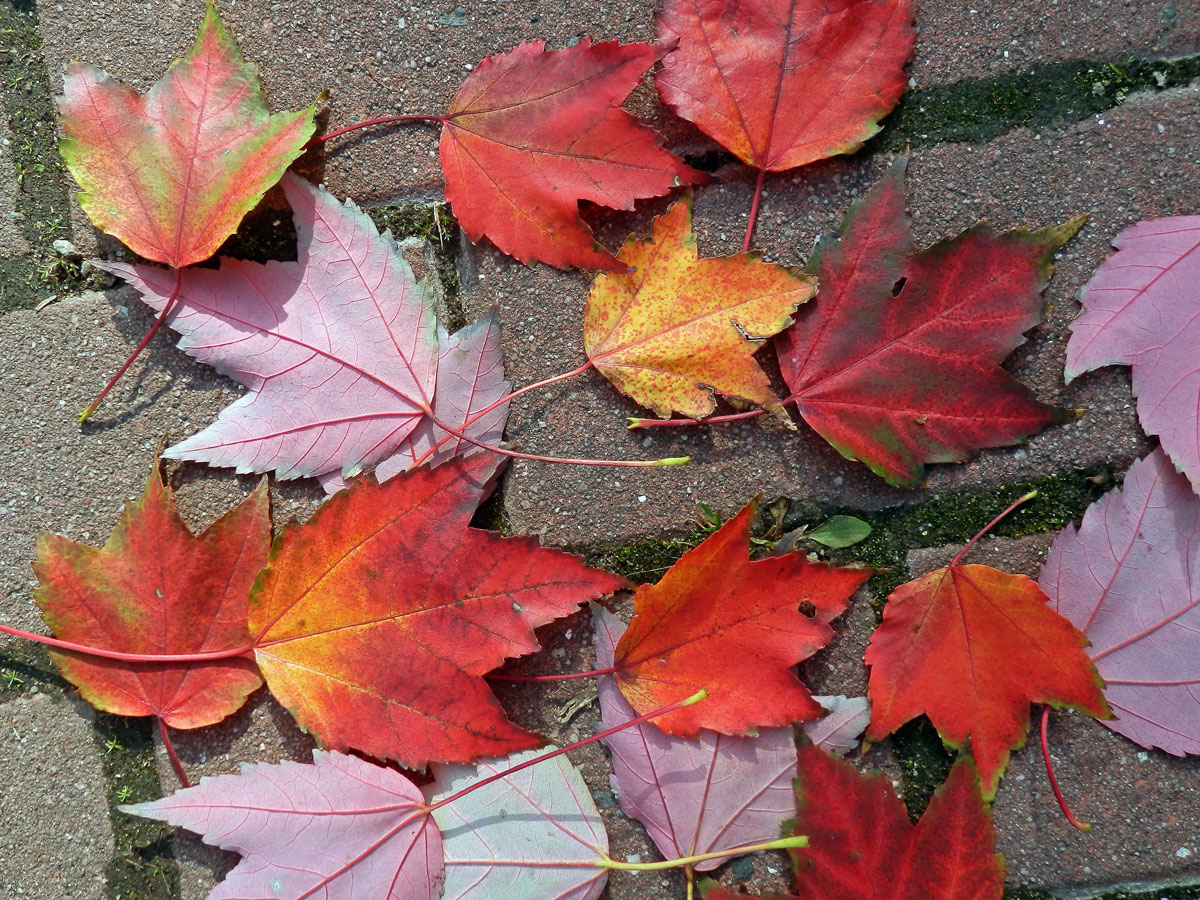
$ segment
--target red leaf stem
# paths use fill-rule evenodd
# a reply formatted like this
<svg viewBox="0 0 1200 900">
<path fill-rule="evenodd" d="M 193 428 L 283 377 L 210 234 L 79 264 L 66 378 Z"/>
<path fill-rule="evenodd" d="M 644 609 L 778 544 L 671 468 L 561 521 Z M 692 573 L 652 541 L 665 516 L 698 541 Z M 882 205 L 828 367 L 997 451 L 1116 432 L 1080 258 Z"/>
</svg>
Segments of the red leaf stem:
<svg viewBox="0 0 1200 900">
<path fill-rule="evenodd" d="M 667 705 L 576 742 L 539 756 L 483 779 L 440 801 L 427 807 L 425 811 L 429 812 L 449 804 L 471 792 L 524 769 L 607 737 L 620 731 L 701 701 L 707 697 L 707 691 L 702 690 L 690 696 Z"/>
<path fill-rule="evenodd" d="M 1040 741 L 1043 758 L 1048 778 L 1056 799 L 1065 817 L 1071 825 L 1082 831 L 1090 831 L 1092 826 L 1076 818 L 1068 806 L 1061 792 L 1054 774 L 1048 746 L 1047 728 L 1050 706 L 1044 706 L 1042 715 L 1040 730 Z"/>
<path fill-rule="evenodd" d="M 427 123 L 443 125 L 448 118 L 444 116 L 426 115 L 399 115 L 374 118 L 358 122 L 344 127 L 324 135 L 314 137 L 309 142 L 308 146 L 310 147 L 354 131 L 373 126 L 388 124 L 413 123 Z"/>
<path fill-rule="evenodd" d="M 162 717 L 155 717 L 161 739 L 170 761 L 184 789 L 192 786 L 178 757 L 169 734 L 168 728 Z"/>
<path fill-rule="evenodd" d="M 956 566 L 978 540 L 986 534 L 1000 521 L 1004 518 L 1018 506 L 1037 496 L 1037 490 L 1029 492 L 1013 501 L 1000 513 L 996 516 L 975 535 L 951 561 L 949 566 Z"/>
<path fill-rule="evenodd" d="M 172 291 L 152 327 L 122 365 L 92 402 L 78 417 L 78 422 L 82 424 L 93 414 L 106 396 L 141 353 L 155 335 L 175 306 L 178 299 L 181 285 L 181 269 L 176 268 L 172 270 L 175 276 Z"/>
</svg>

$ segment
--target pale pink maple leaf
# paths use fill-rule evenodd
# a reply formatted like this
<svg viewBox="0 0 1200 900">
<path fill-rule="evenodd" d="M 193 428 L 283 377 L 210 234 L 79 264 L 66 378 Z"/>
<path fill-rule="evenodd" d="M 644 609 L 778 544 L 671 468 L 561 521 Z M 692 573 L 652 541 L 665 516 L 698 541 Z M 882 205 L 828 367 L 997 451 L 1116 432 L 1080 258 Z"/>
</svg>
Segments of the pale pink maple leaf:
<svg viewBox="0 0 1200 900">
<path fill-rule="evenodd" d="M 602 739 L 611 751 L 614 771 L 612 786 L 619 795 L 623 812 L 642 822 L 655 844 L 668 860 L 719 851 L 778 838 L 783 821 L 795 816 L 796 747 L 792 728 L 762 728 L 757 737 L 731 737 L 703 729 L 698 740 L 667 735 L 648 721 Z M 598 606 L 593 611 L 598 669 L 613 666 L 614 648 L 626 628 L 612 613 Z M 609 728 L 638 716 L 614 684 L 613 676 L 599 676 L 598 689 L 604 725 Z M 696 870 L 711 870 L 728 860 L 714 858 L 695 865 Z"/>
<path fill-rule="evenodd" d="M 1112 364 L 1130 364 L 1139 420 L 1146 433 L 1157 435 L 1175 467 L 1186 474 L 1195 490 L 1200 491 L 1200 253 L 1200 216 L 1180 216 L 1144 221 L 1122 231 L 1112 243 L 1119 251 L 1101 264 L 1082 292 L 1083 313 L 1071 323 L 1065 374 L 1068 383 L 1081 373 Z"/>
<path fill-rule="evenodd" d="M 240 774 L 201 778 L 199 784 L 155 801 L 120 807 L 124 812 L 165 821 L 198 833 L 206 843 L 242 854 L 243 858 L 206 900 L 240 900 L 271 897 L 281 900 L 316 897 L 326 900 L 438 900 L 443 877 L 442 838 L 425 809 L 422 793 L 402 774 L 338 752 L 315 751 L 313 764 L 286 761 L 278 765 L 244 765 Z"/>
<path fill-rule="evenodd" d="M 504 376 L 499 317 L 493 309 L 480 320 L 449 335 L 438 325 L 439 357 L 433 410 L 435 419 L 457 429 L 484 444 L 498 445 L 502 439 L 509 407 L 506 402 L 467 426 L 467 420 L 511 392 L 511 385 Z M 384 481 L 410 468 L 445 437 L 449 439 L 429 456 L 428 465 L 435 466 L 453 457 L 480 451 L 481 447 L 451 435 L 426 416 L 390 457 L 378 464 L 374 472 L 379 481 Z M 327 493 L 333 493 L 348 486 L 349 482 L 337 471 L 318 477 Z"/>
<path fill-rule="evenodd" d="M 813 696 L 829 713 L 821 718 L 804 722 L 802 726 L 808 738 L 822 750 L 843 756 L 859 746 L 859 737 L 868 725 L 871 711 L 868 697 L 830 696 Z"/>
<path fill-rule="evenodd" d="M 608 850 L 608 841 L 599 812 L 583 779 L 564 754 L 507 775 L 433 811 L 433 817 L 442 832 L 446 874 L 442 900 L 593 900 L 603 891 L 608 869 L 603 866 Z M 431 805 L 496 774 L 553 750 L 549 747 L 477 762 L 476 766 L 434 765 L 435 782 L 425 788 Z"/>
<path fill-rule="evenodd" d="M 332 195 L 289 173 L 280 182 L 293 209 L 298 239 L 298 261 L 257 263 L 223 259 L 219 269 L 180 269 L 179 302 L 166 323 L 181 335 L 179 348 L 250 389 L 224 410 L 211 426 L 165 451 L 164 456 L 235 468 L 239 472 L 275 472 L 281 478 L 297 478 L 339 470 L 348 477 L 389 457 L 414 431 L 432 408 L 438 353 L 432 295 L 416 281 L 391 236 L 380 236 L 370 219 L 351 202 L 339 203 Z M 169 269 L 108 263 L 103 267 L 133 284 L 152 308 L 160 311 L 172 292 L 175 277 Z"/>
<path fill-rule="evenodd" d="M 1069 525 L 1055 539 L 1037 582 L 1049 597 L 1049 605 L 1083 631 L 1092 644 L 1088 651 L 1107 686 L 1104 693 L 1117 718 L 1102 723 L 1145 747 L 1157 747 L 1175 755 L 1200 754 L 1200 499 L 1158 448 L 1130 468 L 1122 488 L 1109 493 L 1087 510 L 1078 529 Z"/>
</svg>

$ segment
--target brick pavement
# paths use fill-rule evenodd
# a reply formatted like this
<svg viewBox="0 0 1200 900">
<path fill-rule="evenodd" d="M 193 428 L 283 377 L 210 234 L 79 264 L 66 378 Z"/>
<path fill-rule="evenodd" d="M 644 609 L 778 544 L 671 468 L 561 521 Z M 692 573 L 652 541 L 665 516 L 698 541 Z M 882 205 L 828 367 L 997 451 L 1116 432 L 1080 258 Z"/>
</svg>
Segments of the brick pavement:
<svg viewBox="0 0 1200 900">
<path fill-rule="evenodd" d="M 1049 225 L 1086 211 L 1091 221 L 1064 251 L 1047 296 L 1052 312 L 1009 364 L 1043 399 L 1090 410 L 1078 423 L 1040 434 L 1024 447 L 986 452 L 966 466 L 932 466 L 926 491 L 894 491 L 811 436 L 764 421 L 688 432 L 629 433 L 622 424 L 636 409 L 598 377 L 586 377 L 514 403 L 508 436 L 532 451 L 623 457 L 693 455 L 697 464 L 679 470 L 569 470 L 524 463 L 513 466 L 503 487 L 502 518 L 510 529 L 583 550 L 690 533 L 696 500 L 728 513 L 758 492 L 791 498 L 793 515 L 813 515 L 837 507 L 873 514 L 965 492 L 1075 474 L 1117 475 L 1149 445 L 1136 426 L 1125 370 L 1108 369 L 1061 384 L 1066 327 L 1077 308 L 1073 298 L 1121 228 L 1144 217 L 1195 212 L 1200 192 L 1200 86 L 1137 90 L 1103 113 L 998 134 L 985 142 L 934 143 L 914 133 L 908 197 L 918 241 L 926 245 L 986 217 L 1001 227 Z M 164 433 L 180 436 L 209 421 L 238 389 L 158 339 L 94 425 L 80 432 L 72 417 L 150 321 L 128 290 L 114 289 L 0 317 L 0 513 L 0 621 L 38 628 L 29 594 L 34 537 L 42 527 L 99 544 L 144 479 L 153 448 Z M 328 87 L 329 125 L 390 113 L 442 110 L 471 65 L 522 40 L 543 39 L 556 48 L 583 35 L 634 41 L 652 37 L 651 6 L 642 0 L 567 4 L 545 0 L 436 5 L 420 0 L 350 5 L 318 0 L 231 0 L 219 4 L 248 58 L 259 64 L 273 108 L 298 108 Z M 227 861 L 181 836 L 158 881 L 109 864 L 129 826 L 106 811 L 119 789 L 85 710 L 55 685 L 46 655 L 0 639 L 0 669 L 20 673 L 24 681 L 0 692 L 0 709 L 21 738 L 0 737 L 1 900 L 112 897 L 201 898 Z M 1166 900 L 1200 879 L 1197 763 L 1145 752 L 1092 722 L 1056 714 L 1053 729 L 1060 776 L 1097 827 L 1089 836 L 1070 831 L 1048 797 L 1036 753 L 1018 752 L 994 808 L 1000 843 L 1009 859 L 1009 882 L 1072 897 L 1100 896 L 1122 884 Z M 975 79 L 1019 77 L 1038 64 L 1078 58 L 1095 63 L 1097 83 L 1131 53 L 1155 59 L 1200 51 L 1200 3 L 1099 1 L 930 3 L 920 4 L 911 104 L 920 104 L 929 86 L 952 93 Z M 41 37 L 42 78 L 57 93 L 66 60 L 82 58 L 143 89 L 190 44 L 202 11 L 199 2 L 63 0 L 4 9 Z M 447 250 L 460 286 L 455 299 L 473 319 L 494 304 L 500 307 L 510 378 L 519 386 L 582 362 L 580 323 L 587 276 L 519 264 L 464 242 Z M 796 264 L 890 162 L 891 154 L 875 146 L 856 156 L 770 177 L 755 244 L 771 260 Z M 351 139 L 307 170 L 365 205 L 441 199 L 433 130 L 417 128 Z M 185 764 L 198 774 L 234 770 L 241 761 L 303 755 L 308 745 L 276 704 L 263 696 L 223 726 L 179 741 Z M 701 253 L 716 255 L 739 249 L 751 181 L 733 168 L 726 179 L 697 190 L 696 221 Z M 861 649 L 875 612 L 863 591 L 834 645 L 806 666 L 806 674 L 824 692 L 862 691 Z M 172 470 L 182 512 L 195 524 L 209 522 L 253 487 L 254 479 L 188 465 Z M 11 154 L 0 155 L 0 262 L 46 252 L 12 228 L 48 180 L 16 186 Z M 562 727 L 551 713 L 577 689 L 561 685 L 546 693 L 509 689 L 502 694 L 518 720 L 562 740 L 587 733 L 594 710 Z M 561 667 L 588 666 L 583 614 L 550 629 L 543 640 Z M 615 248 L 630 231 L 644 232 L 665 201 L 649 201 L 632 214 L 589 214 L 603 241 Z M 697 154 L 713 149 L 694 129 L 665 118 L 649 90 L 639 90 L 630 104 L 658 122 L 681 151 Z M 54 811 L 87 823 L 86 836 L 46 814 L 43 828 L 14 827 L 7 811 L 70 794 L 73 802 Z M 321 495 L 311 484 L 274 485 L 276 523 L 311 512 Z M 678 893 L 677 879 L 627 875 L 614 879 L 609 895 L 622 900 Z M 1044 536 L 982 546 L 1016 571 L 1032 571 Z M 616 855 L 651 854 L 641 829 L 609 809 Z M 75 209 L 68 238 L 83 252 L 113 252 Z M 770 859 L 755 862 L 755 887 L 784 888 L 783 866 Z M 603 752 L 592 748 L 579 760 L 599 795 L 606 789 Z M 937 564 L 935 550 L 896 557 L 914 573 Z M 901 777 L 905 769 L 883 745 L 866 759 Z M 73 761 L 70 785 L 49 769 L 65 755 Z M 27 307 L 54 289 L 32 282 Z M 160 786 L 173 783 L 160 753 Z M 5 94 L 6 117 L 21 97 Z"/>
</svg>

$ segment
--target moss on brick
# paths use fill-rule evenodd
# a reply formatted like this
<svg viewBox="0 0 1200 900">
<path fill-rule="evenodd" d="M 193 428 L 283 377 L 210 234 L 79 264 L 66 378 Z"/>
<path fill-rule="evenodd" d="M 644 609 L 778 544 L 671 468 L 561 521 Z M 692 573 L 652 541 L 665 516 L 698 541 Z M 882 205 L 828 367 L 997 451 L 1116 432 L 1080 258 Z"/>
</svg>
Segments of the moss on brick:
<svg viewBox="0 0 1200 900">
<path fill-rule="evenodd" d="M 1119 63 L 1076 60 L 1036 65 L 1021 72 L 917 90 L 906 95 L 885 122 L 884 129 L 868 144 L 868 151 L 902 149 L 907 145 L 925 146 L 953 141 L 984 142 L 1020 126 L 1035 128 L 1061 126 L 1119 106 L 1133 92 L 1184 86 L 1200 75 L 1200 54 L 1172 59 L 1129 58 Z"/>
</svg>

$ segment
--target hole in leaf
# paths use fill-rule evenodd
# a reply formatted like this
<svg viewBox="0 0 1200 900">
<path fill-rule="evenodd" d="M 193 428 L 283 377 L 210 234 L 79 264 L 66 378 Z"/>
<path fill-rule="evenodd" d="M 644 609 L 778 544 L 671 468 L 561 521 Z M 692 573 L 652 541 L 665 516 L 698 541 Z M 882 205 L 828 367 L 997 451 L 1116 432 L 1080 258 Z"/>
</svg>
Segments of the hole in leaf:
<svg viewBox="0 0 1200 900">
<path fill-rule="evenodd" d="M 815 617 L 817 610 L 815 606 L 811 601 L 806 600 L 799 603 L 798 610 L 801 614 L 810 619 Z"/>
<path fill-rule="evenodd" d="M 894 284 L 891 291 L 891 296 L 894 298 L 898 298 L 903 291 L 907 281 L 907 276 L 898 279 Z"/>
</svg>

